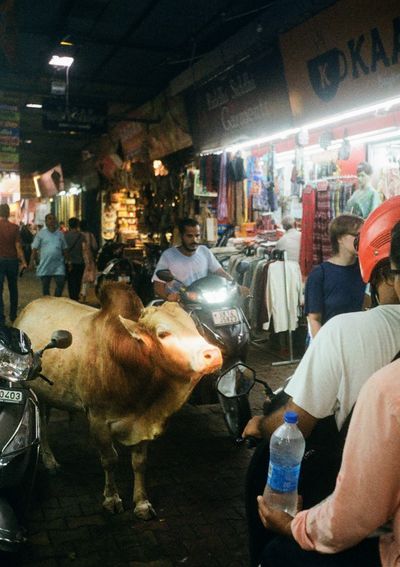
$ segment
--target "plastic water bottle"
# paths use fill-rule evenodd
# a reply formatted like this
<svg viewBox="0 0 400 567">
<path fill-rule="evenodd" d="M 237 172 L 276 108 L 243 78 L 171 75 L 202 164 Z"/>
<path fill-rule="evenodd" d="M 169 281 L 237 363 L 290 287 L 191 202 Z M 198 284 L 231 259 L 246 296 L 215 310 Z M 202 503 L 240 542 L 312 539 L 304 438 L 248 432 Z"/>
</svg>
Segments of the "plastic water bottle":
<svg viewBox="0 0 400 567">
<path fill-rule="evenodd" d="M 298 419 L 297 413 L 289 411 L 284 414 L 284 423 L 273 432 L 270 441 L 270 458 L 267 481 L 264 493 L 264 499 L 268 506 L 272 508 L 282 510 L 294 517 L 297 510 L 297 500 L 298 494 L 297 489 L 301 463 L 305 449 L 305 441 L 303 436 L 297 425 Z"/>
</svg>

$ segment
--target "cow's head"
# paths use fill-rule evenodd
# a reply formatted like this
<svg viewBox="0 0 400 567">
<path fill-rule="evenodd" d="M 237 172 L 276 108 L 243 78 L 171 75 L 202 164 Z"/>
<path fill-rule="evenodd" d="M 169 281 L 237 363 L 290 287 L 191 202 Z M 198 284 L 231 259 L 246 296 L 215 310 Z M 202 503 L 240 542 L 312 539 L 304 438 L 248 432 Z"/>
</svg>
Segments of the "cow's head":
<svg viewBox="0 0 400 567">
<path fill-rule="evenodd" d="M 211 373 L 221 367 L 222 357 L 220 349 L 206 341 L 199 333 L 192 319 L 177 303 L 167 302 L 160 306 L 145 308 L 140 317 L 139 323 L 149 330 L 154 333 L 167 356 L 181 367 L 183 371 L 186 367 L 191 374 L 199 377 L 205 374 Z"/>
</svg>

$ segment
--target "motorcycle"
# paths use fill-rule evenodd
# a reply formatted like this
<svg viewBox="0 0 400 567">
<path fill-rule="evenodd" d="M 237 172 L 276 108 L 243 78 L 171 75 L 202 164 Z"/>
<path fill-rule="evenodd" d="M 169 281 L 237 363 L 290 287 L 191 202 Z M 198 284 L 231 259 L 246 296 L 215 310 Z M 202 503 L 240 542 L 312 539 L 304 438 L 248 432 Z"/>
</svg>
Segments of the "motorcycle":
<svg viewBox="0 0 400 567">
<path fill-rule="evenodd" d="M 30 340 L 24 332 L 15 327 L 0 327 L 0 552 L 17 552 L 26 541 L 25 532 L 22 523 L 28 509 L 34 484 L 40 448 L 40 432 L 39 409 L 37 397 L 29 385 L 29 381 L 39 377 L 51 383 L 41 372 L 41 357 L 46 350 L 56 348 L 66 349 L 72 342 L 72 335 L 67 331 L 56 331 L 47 345 L 37 352 L 32 352 Z"/>
<path fill-rule="evenodd" d="M 131 261 L 124 256 L 125 245 L 118 243 L 113 242 L 106 243 L 99 253 L 97 264 L 100 271 L 97 275 L 95 285 L 95 291 L 97 296 L 101 285 L 107 281 L 115 281 L 128 283 L 132 286 L 144 304 L 146 304 L 153 299 L 152 286 L 151 279 L 156 265 L 161 254 L 161 249 L 158 245 L 150 243 L 145 243 L 145 253 L 143 261 Z"/>
<path fill-rule="evenodd" d="M 209 275 L 194 282 L 187 287 L 173 276 L 170 270 L 157 270 L 157 277 L 166 283 L 171 291 L 179 293 L 181 305 L 189 314 L 195 323 L 198 330 L 207 341 L 222 349 L 223 365 L 219 373 L 204 376 L 194 390 L 190 402 L 194 404 L 220 403 L 229 433 L 238 441 L 242 441 L 241 434 L 251 416 L 251 410 L 249 402 L 249 393 L 256 382 L 263 385 L 266 397 L 273 396 L 272 391 L 264 381 L 257 379 L 255 371 L 246 364 L 247 353 L 250 341 L 250 326 L 240 305 L 241 299 L 240 288 L 237 283 L 216 275 Z M 239 272 L 246 271 L 249 265 L 245 261 L 237 267 Z M 154 300 L 152 304 L 158 303 L 162 300 Z"/>
</svg>

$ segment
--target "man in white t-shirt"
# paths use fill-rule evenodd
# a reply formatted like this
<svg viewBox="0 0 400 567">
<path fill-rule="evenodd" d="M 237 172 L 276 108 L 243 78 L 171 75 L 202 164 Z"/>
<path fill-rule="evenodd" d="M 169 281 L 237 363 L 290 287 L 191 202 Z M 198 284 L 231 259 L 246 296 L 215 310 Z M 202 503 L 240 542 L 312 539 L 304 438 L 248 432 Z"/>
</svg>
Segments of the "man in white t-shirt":
<svg viewBox="0 0 400 567">
<path fill-rule="evenodd" d="M 301 233 L 295 228 L 295 220 L 291 217 L 287 216 L 282 219 L 282 228 L 286 231 L 284 235 L 279 239 L 276 245 L 276 249 L 281 250 L 286 250 L 287 254 L 287 259 L 292 261 L 299 262 L 300 252 L 301 237 Z"/>
<path fill-rule="evenodd" d="M 400 311 L 399 298 L 396 294 L 390 268 L 389 258 L 391 230 L 400 218 L 400 195 L 387 201 L 371 213 L 361 229 L 358 248 L 361 271 L 364 281 L 370 283 L 379 299 L 380 305 L 368 311 L 338 315 L 324 325 L 308 349 L 284 391 L 288 399 L 284 405 L 265 416 L 256 416 L 249 421 L 243 433 L 243 437 L 258 437 L 268 440 L 273 431 L 282 424 L 285 411 L 289 410 L 296 411 L 299 416 L 299 426 L 305 436 L 309 436 L 319 421 L 333 415 L 339 431 L 352 410 L 362 386 L 373 373 L 391 362 L 400 350 Z M 246 500 L 252 565 L 258 565 L 265 530 L 258 520 L 257 507 L 253 501 L 262 491 L 262 484 L 265 484 L 268 459 L 268 445 L 258 447 L 248 471 Z"/>
<path fill-rule="evenodd" d="M 221 276 L 232 281 L 232 277 L 223 269 L 210 250 L 205 246 L 200 244 L 200 227 L 197 221 L 193 219 L 184 219 L 179 225 L 179 230 L 181 238 L 181 245 L 177 247 L 172 247 L 164 251 L 159 260 L 155 269 L 152 279 L 155 295 L 169 301 L 179 301 L 179 294 L 170 289 L 168 285 L 157 276 L 157 271 L 169 269 L 172 273 L 175 279 L 183 283 L 187 286 L 199 279 L 206 276 L 210 273 Z"/>
</svg>

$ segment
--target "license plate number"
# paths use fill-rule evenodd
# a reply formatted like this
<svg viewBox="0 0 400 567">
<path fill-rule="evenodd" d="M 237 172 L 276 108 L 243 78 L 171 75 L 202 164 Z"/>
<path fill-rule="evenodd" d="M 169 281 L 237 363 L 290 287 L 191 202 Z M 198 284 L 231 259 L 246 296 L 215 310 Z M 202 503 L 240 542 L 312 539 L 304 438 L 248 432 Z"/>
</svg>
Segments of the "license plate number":
<svg viewBox="0 0 400 567">
<path fill-rule="evenodd" d="M 130 276 L 118 276 L 118 282 L 125 282 L 129 283 L 130 281 Z"/>
<path fill-rule="evenodd" d="M 239 323 L 240 321 L 237 309 L 233 307 L 232 309 L 228 309 L 216 311 L 212 312 L 213 321 L 216 326 L 230 325 Z"/>
<path fill-rule="evenodd" d="M 0 389 L 0 402 L 10 403 L 14 403 L 18 404 L 23 402 L 24 400 L 23 392 L 18 390 L 17 390 Z"/>
</svg>

